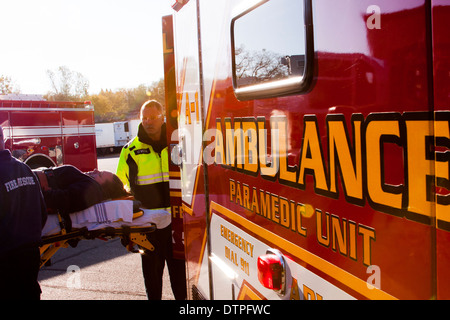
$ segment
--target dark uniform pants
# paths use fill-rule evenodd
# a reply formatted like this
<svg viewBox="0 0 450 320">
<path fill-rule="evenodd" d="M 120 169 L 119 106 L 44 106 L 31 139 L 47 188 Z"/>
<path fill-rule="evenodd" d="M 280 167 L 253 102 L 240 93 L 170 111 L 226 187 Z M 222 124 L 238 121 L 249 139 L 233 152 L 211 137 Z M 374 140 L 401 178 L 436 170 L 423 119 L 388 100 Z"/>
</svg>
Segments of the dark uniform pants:
<svg viewBox="0 0 450 320">
<path fill-rule="evenodd" d="M 175 259 L 173 257 L 172 244 L 172 226 L 170 225 L 163 229 L 158 229 L 148 235 L 148 238 L 155 248 L 154 252 L 146 250 L 144 254 L 141 255 L 142 259 L 142 266 L 147 296 L 149 300 L 161 300 L 162 295 L 163 273 L 166 261 L 168 267 L 172 291 L 176 300 L 185 300 L 187 292 L 186 287 L 185 260 Z"/>
<path fill-rule="evenodd" d="M 38 282 L 38 276 L 40 264 L 40 253 L 38 247 L 17 250 L 8 254 L 5 256 L 0 258 L 0 300 L 39 300 L 41 292 L 40 286 Z"/>
</svg>

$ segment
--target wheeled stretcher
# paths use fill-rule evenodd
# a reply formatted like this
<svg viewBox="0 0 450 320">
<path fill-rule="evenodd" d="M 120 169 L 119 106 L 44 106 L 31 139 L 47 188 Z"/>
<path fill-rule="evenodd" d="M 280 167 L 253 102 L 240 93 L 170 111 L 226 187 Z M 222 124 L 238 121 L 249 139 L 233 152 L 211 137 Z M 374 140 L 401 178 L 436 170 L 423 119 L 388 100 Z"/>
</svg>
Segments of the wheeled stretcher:
<svg viewBox="0 0 450 320">
<path fill-rule="evenodd" d="M 163 209 L 157 209 L 153 210 L 145 209 L 136 209 L 131 199 L 124 200 L 114 200 L 100 203 L 82 211 L 70 214 L 70 221 L 68 221 L 58 214 L 49 214 L 45 225 L 42 231 L 42 239 L 40 248 L 41 260 L 41 267 L 61 248 L 65 248 L 72 244 L 84 239 L 94 239 L 98 238 L 106 240 L 118 237 L 120 237 L 123 245 L 130 251 L 134 251 L 135 245 L 153 251 L 154 247 L 147 238 L 147 234 L 153 232 L 158 228 L 163 228 L 169 225 L 171 220 L 171 216 L 170 211 Z"/>
</svg>

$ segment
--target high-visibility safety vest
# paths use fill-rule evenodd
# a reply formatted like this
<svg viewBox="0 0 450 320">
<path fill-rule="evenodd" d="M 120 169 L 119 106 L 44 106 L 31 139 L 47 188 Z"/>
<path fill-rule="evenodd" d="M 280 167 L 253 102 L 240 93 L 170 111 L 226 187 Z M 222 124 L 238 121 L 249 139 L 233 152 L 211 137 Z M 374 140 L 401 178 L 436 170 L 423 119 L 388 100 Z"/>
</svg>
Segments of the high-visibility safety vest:
<svg viewBox="0 0 450 320">
<path fill-rule="evenodd" d="M 122 148 L 116 174 L 122 181 L 126 189 L 131 191 L 135 198 L 142 203 L 144 207 L 149 209 L 166 208 L 170 208 L 169 177 L 168 147 L 166 147 L 159 153 L 155 152 L 152 146 L 141 141 L 136 137 Z"/>
</svg>

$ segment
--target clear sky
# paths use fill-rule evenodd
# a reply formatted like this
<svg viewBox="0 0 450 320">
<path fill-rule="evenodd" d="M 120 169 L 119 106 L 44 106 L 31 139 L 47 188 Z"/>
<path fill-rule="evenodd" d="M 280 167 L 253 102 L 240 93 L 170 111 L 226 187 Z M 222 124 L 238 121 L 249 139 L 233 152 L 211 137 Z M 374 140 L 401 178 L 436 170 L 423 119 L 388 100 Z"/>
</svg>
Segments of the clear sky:
<svg viewBox="0 0 450 320">
<path fill-rule="evenodd" d="M 74 71 L 79 72 L 90 81 L 89 94 L 96 94 L 102 89 L 134 88 L 142 84 L 148 85 L 163 77 L 161 17 L 173 13 L 171 6 L 176 0 L 0 0 L 0 31 L 0 75 L 10 76 L 23 94 L 46 94 L 51 88 L 47 70 L 56 71 L 59 66 L 65 66 Z"/>
</svg>

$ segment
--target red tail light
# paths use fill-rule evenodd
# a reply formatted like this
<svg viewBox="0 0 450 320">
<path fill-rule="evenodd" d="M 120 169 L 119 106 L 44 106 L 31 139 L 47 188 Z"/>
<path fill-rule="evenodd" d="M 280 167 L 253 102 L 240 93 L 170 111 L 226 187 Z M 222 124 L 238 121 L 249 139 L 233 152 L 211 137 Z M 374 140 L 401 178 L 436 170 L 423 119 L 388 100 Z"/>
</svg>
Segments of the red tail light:
<svg viewBox="0 0 450 320">
<path fill-rule="evenodd" d="M 261 284 L 268 289 L 279 290 L 281 289 L 282 267 L 278 257 L 272 254 L 262 256 L 258 257 L 258 278 Z"/>
<path fill-rule="evenodd" d="M 284 259 L 281 254 L 278 250 L 269 250 L 266 255 L 260 256 L 258 258 L 257 264 L 258 274 L 258 278 L 261 284 L 266 288 L 274 290 L 281 294 L 285 293 L 284 292 L 285 286 L 285 264 Z"/>
</svg>

